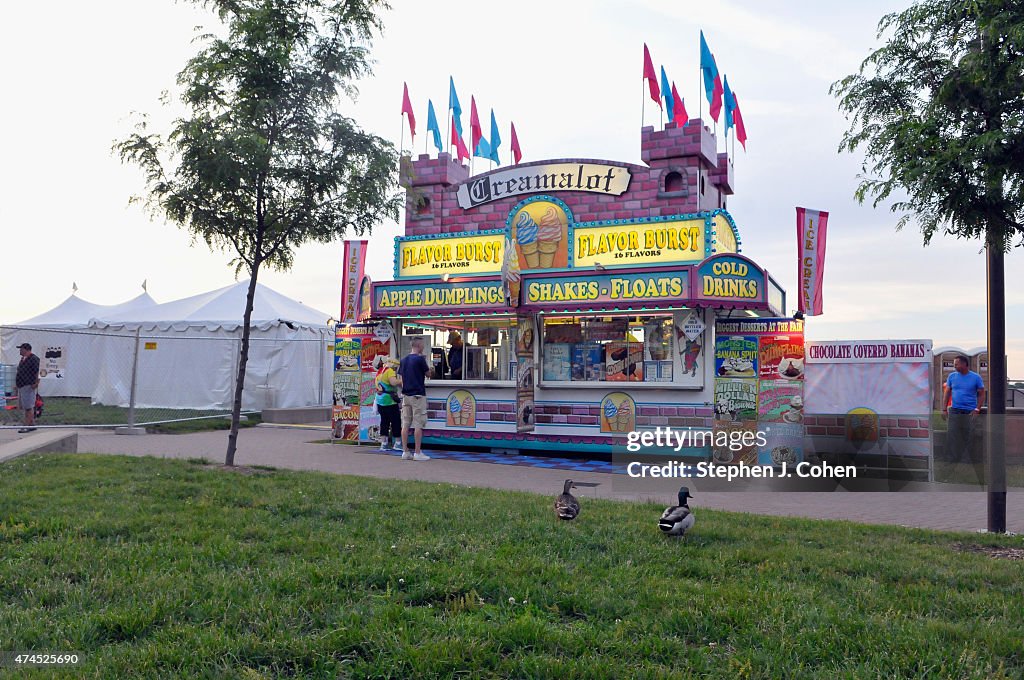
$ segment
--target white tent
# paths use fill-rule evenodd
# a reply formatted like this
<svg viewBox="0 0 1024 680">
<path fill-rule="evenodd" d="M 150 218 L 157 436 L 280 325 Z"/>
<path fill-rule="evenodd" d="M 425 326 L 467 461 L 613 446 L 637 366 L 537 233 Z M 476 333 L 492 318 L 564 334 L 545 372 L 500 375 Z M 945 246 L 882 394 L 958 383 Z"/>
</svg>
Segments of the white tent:
<svg viewBox="0 0 1024 680">
<path fill-rule="evenodd" d="M 239 355 L 248 280 L 218 290 L 138 310 L 114 310 L 92 320 L 88 329 L 118 336 L 116 341 L 106 342 L 96 360 L 103 370 L 92 395 L 94 403 L 127 406 L 130 398 L 132 360 L 138 335 L 138 371 L 136 379 L 136 406 L 186 409 L 225 410 L 231 407 Z M 255 290 L 243 408 L 257 410 L 330 404 L 333 367 L 333 330 L 326 325 L 329 316 L 258 284 Z"/>
<path fill-rule="evenodd" d="M 91 397 L 94 403 L 129 406 L 132 375 L 137 352 L 136 407 L 227 410 L 232 406 L 248 281 L 243 281 L 223 288 L 159 305 L 146 293 L 119 305 L 97 305 L 73 295 L 49 311 L 22 322 L 1 328 L 0 362 L 18 363 L 17 345 L 29 341 L 37 355 L 44 358 L 48 348 L 60 348 L 67 369 L 42 377 L 40 391 L 43 395 Z M 333 330 L 327 326 L 328 315 L 304 305 L 262 285 L 257 285 L 251 322 L 250 346 L 242 408 L 249 410 L 330 404 L 333 369 Z"/>
<path fill-rule="evenodd" d="M 55 307 L 37 316 L 0 329 L 0 363 L 15 364 L 19 361 L 18 345 L 26 341 L 33 346 L 33 352 L 42 358 L 60 352 L 59 366 L 64 370 L 50 371 L 40 379 L 40 392 L 45 396 L 67 396 L 90 397 L 95 389 L 101 368 L 94 358 L 108 341 L 105 331 L 87 329 L 91 320 L 99 315 L 139 313 L 158 304 L 147 292 L 138 296 L 118 305 L 101 305 L 87 301 L 73 294 Z"/>
</svg>

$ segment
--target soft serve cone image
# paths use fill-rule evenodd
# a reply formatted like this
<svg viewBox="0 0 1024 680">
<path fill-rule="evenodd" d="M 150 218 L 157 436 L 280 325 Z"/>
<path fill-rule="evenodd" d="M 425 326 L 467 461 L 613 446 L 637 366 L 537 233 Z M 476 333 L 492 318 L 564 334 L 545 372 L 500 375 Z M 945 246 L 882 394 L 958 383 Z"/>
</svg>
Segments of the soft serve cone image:
<svg viewBox="0 0 1024 680">
<path fill-rule="evenodd" d="M 504 258 L 501 271 L 503 279 L 505 283 L 508 297 L 508 305 L 517 307 L 520 294 L 521 278 L 519 260 L 518 255 L 513 242 L 506 237 Z"/>
<path fill-rule="evenodd" d="M 541 268 L 551 268 L 562 237 L 562 225 L 555 207 L 550 206 L 539 222 L 538 237 L 539 262 Z"/>
<path fill-rule="evenodd" d="M 461 424 L 465 426 L 469 426 L 475 407 L 472 395 L 467 395 L 463 400 L 461 413 L 462 417 Z"/>
<path fill-rule="evenodd" d="M 519 215 L 516 225 L 516 238 L 520 248 L 526 260 L 527 267 L 533 269 L 537 268 L 539 264 L 538 245 L 538 226 L 526 210 L 522 210 Z"/>
<path fill-rule="evenodd" d="M 449 411 L 451 415 L 452 425 L 461 425 L 461 412 L 462 408 L 461 403 L 457 397 L 453 395 L 449 401 Z"/>
<path fill-rule="evenodd" d="M 603 411 L 610 430 L 614 431 L 618 429 L 617 422 L 617 418 L 618 408 L 610 398 L 604 404 Z"/>
<path fill-rule="evenodd" d="M 627 400 L 623 400 L 618 406 L 617 425 L 616 429 L 621 432 L 625 432 L 628 431 L 632 414 L 632 410 Z"/>
</svg>

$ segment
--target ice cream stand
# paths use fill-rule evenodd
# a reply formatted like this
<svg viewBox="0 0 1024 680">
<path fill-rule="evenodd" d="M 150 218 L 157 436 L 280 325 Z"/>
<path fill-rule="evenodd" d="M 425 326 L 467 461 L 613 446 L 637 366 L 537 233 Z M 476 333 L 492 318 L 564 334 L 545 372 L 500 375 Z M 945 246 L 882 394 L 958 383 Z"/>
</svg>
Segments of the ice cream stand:
<svg viewBox="0 0 1024 680">
<path fill-rule="evenodd" d="M 444 153 L 406 160 L 405 182 L 408 193 L 403 235 L 394 240 L 394 280 L 372 283 L 370 316 L 391 323 L 394 352 L 405 355 L 413 338 L 422 337 L 436 377 L 428 382 L 428 422 L 424 440 L 431 445 L 463 445 L 512 450 L 611 451 L 627 432 L 655 427 L 712 428 L 716 419 L 716 381 L 736 367 L 715 362 L 715 324 L 727 320 L 784 317 L 786 294 L 767 271 L 743 253 L 739 227 L 725 205 L 733 190 L 733 167 L 725 153 L 717 153 L 715 135 L 697 119 L 684 126 L 641 130 L 642 165 L 590 159 L 560 159 L 527 163 L 474 175 Z M 692 455 L 711 456 L 710 450 L 696 450 Z"/>
</svg>

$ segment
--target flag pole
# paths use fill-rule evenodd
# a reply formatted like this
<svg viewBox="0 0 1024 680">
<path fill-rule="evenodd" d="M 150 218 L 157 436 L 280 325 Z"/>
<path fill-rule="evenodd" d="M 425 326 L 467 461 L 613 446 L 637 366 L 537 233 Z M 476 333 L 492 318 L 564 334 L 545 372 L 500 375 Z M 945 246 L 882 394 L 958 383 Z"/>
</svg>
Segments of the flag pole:
<svg viewBox="0 0 1024 680">
<path fill-rule="evenodd" d="M 400 137 L 399 152 L 399 181 L 401 181 L 401 166 L 403 154 L 404 136 L 405 116 L 404 112 L 400 115 L 401 121 Z"/>
<path fill-rule="evenodd" d="M 645 89 L 646 83 L 646 77 L 642 77 L 642 114 L 641 129 L 643 129 L 645 121 L 645 113 L 646 93 Z"/>
</svg>

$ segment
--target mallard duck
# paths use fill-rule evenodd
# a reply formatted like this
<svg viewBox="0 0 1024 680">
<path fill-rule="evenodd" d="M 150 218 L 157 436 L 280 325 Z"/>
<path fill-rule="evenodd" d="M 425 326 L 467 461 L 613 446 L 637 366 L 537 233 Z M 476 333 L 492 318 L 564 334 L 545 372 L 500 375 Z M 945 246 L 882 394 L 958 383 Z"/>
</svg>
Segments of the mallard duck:
<svg viewBox="0 0 1024 680">
<path fill-rule="evenodd" d="M 563 493 L 556 498 L 554 504 L 554 510 L 559 518 L 565 520 L 573 520 L 578 516 L 580 509 L 580 505 L 577 499 L 570 492 L 570 488 L 576 488 L 572 479 L 567 479 L 564 484 Z"/>
<path fill-rule="evenodd" d="M 695 518 L 687 504 L 687 499 L 692 498 L 687 487 L 680 487 L 678 495 L 678 505 L 669 507 L 663 512 L 658 524 L 659 528 L 665 535 L 681 537 L 695 525 Z"/>
</svg>

